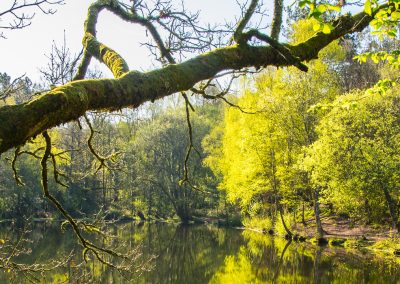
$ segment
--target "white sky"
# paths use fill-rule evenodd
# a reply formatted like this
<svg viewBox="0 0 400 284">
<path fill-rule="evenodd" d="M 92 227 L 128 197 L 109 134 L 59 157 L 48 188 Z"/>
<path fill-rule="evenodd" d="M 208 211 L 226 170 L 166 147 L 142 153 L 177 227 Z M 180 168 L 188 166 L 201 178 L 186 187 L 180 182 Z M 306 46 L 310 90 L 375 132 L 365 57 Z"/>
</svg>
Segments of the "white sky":
<svg viewBox="0 0 400 284">
<path fill-rule="evenodd" d="M 6 72 L 13 78 L 25 74 L 35 82 L 40 82 L 40 75 L 37 68 L 44 68 L 48 61 L 45 55 L 50 53 L 53 40 L 60 46 L 63 41 L 64 31 L 67 39 L 67 45 L 71 51 L 77 53 L 82 49 L 81 41 L 83 34 L 83 26 L 89 5 L 95 0 L 65 0 L 65 5 L 57 7 L 58 12 L 53 15 L 45 15 L 36 9 L 36 14 L 33 20 L 32 25 L 21 30 L 0 30 L 5 32 L 7 39 L 0 39 L 0 72 Z M 103 10 L 100 16 L 97 26 L 99 40 L 120 53 L 126 60 L 131 70 L 148 70 L 152 68 L 154 62 L 145 46 L 140 46 L 140 42 L 145 42 L 146 36 L 144 29 L 139 26 L 126 23 L 110 13 Z M 200 11 L 200 19 L 205 22 L 213 24 L 217 23 L 232 22 L 241 15 L 236 0 L 183 0 L 187 8 L 191 11 Z M 11 6 L 14 0 L 0 0 L 0 13 Z M 102 70 L 105 76 L 112 77 L 110 72 L 99 63 L 93 65 L 94 59 L 91 66 Z M 265 0 L 268 10 L 268 14 L 272 14 L 273 0 Z M 7 23 L 6 19 L 0 17 L 0 26 Z M 285 0 L 285 4 L 292 4 L 294 0 Z M 238 0 L 242 3 L 247 0 Z M 145 0 L 150 2 L 155 0 Z"/>
<path fill-rule="evenodd" d="M 44 15 L 37 11 L 31 26 L 20 30 L 6 31 L 6 39 L 0 39 L 0 72 L 6 72 L 13 77 L 25 74 L 38 83 L 39 77 L 38 68 L 46 66 L 47 60 L 45 54 L 49 54 L 53 40 L 61 44 L 63 39 L 64 29 L 66 35 L 68 47 L 75 52 L 80 52 L 83 27 L 88 7 L 94 0 L 66 0 L 66 4 L 58 8 L 57 14 L 51 15 Z M 97 27 L 99 40 L 120 53 L 128 62 L 130 69 L 148 70 L 153 65 L 146 47 L 141 47 L 139 43 L 145 41 L 145 31 L 139 26 L 125 23 L 110 13 L 102 11 Z M 193 11 L 201 10 L 201 19 L 210 22 L 223 22 L 227 20 L 232 21 L 239 13 L 235 0 L 185 0 L 185 4 Z M 13 0 L 0 0 L 0 12 L 9 7 Z"/>
</svg>

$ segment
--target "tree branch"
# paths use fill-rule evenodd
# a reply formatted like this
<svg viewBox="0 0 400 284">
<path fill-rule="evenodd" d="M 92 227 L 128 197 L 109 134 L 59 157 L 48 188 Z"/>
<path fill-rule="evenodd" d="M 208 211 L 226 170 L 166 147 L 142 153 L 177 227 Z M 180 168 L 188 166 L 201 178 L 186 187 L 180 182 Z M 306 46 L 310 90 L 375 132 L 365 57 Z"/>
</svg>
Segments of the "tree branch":
<svg viewBox="0 0 400 284">
<path fill-rule="evenodd" d="M 83 44 L 85 48 L 85 53 L 77 74 L 76 78 L 80 79 L 83 78 L 90 62 L 90 56 L 94 57 L 107 66 L 116 78 L 129 71 L 129 68 L 125 60 L 115 51 L 97 40 L 96 35 L 96 26 L 99 13 L 106 8 L 111 9 L 111 7 L 118 5 L 118 1 L 114 0 L 98 0 L 89 7 L 87 19 L 84 26 L 84 33 Z"/>
<path fill-rule="evenodd" d="M 271 33 L 271 38 L 278 41 L 281 28 L 282 24 L 282 20 L 283 4 L 283 0 L 275 0 L 274 3 L 274 12 L 272 24 Z"/>
<path fill-rule="evenodd" d="M 192 88 L 198 82 L 211 78 L 221 71 L 228 70 L 239 70 L 246 67 L 277 66 L 287 66 L 291 64 L 270 46 L 261 46 L 237 45 L 217 49 L 198 56 L 179 64 L 172 64 L 165 67 L 144 73 L 135 71 L 130 71 L 115 79 L 102 79 L 74 81 L 54 89 L 29 102 L 18 105 L 0 107 L 0 153 L 4 152 L 9 149 L 23 144 L 29 139 L 52 127 L 77 119 L 90 110 L 116 110 L 125 107 L 137 107 L 145 102 L 157 99 Z M 330 34 L 319 33 L 304 42 L 297 45 L 284 45 L 294 57 L 301 61 L 305 61 L 317 58 L 319 51 L 330 43 L 346 34 L 363 30 L 374 17 L 362 12 L 353 16 L 347 15 L 341 17 L 333 23 L 334 28 Z"/>
<path fill-rule="evenodd" d="M 236 42 L 239 43 L 241 42 L 241 37 L 243 33 L 243 32 L 250 20 L 255 11 L 258 4 L 258 0 L 251 0 L 249 7 L 245 13 L 242 19 L 240 20 L 236 29 L 233 37 Z"/>
</svg>

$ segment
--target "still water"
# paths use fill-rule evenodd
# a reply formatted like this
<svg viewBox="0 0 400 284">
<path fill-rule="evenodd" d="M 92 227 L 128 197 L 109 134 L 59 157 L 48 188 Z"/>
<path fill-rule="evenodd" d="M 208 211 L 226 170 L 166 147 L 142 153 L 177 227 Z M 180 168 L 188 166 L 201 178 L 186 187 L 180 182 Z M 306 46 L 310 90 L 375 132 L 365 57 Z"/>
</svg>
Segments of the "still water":
<svg viewBox="0 0 400 284">
<path fill-rule="evenodd" d="M 112 229 L 118 237 L 114 242 L 125 241 L 120 249 L 128 251 L 135 248 L 136 261 L 127 271 L 118 271 L 93 260 L 81 264 L 82 253 L 78 252 L 69 259 L 63 266 L 48 272 L 37 274 L 32 278 L 21 272 L 0 271 L 0 283 L 30 283 L 29 279 L 43 283 L 186 283 L 190 284 L 199 283 L 400 283 L 400 267 L 393 262 L 383 260 L 361 252 L 350 253 L 342 249 L 326 247 L 321 248 L 310 245 L 291 242 L 254 232 L 204 225 L 183 226 L 162 223 L 137 225 L 132 223 L 118 226 Z M 64 260 L 72 251 L 79 251 L 74 235 L 70 231 L 62 232 L 58 226 L 46 226 L 41 225 L 26 233 L 25 238 L 32 241 L 23 245 L 32 248 L 29 253 L 20 255 L 13 260 L 17 263 L 48 263 L 53 259 Z M 13 231 L 3 227 L 0 231 L 0 238 L 8 240 L 13 234 L 18 235 L 18 231 Z M 140 267 L 145 268 L 144 272 Z"/>
</svg>

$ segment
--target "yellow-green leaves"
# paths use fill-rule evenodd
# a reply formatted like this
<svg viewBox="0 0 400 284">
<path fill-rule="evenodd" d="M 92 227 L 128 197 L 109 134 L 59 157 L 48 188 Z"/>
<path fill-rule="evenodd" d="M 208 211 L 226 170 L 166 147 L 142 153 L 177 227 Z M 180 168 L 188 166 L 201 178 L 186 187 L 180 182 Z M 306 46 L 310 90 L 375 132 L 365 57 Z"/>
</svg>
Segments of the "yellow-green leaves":
<svg viewBox="0 0 400 284">
<path fill-rule="evenodd" d="M 380 10 L 376 11 L 375 10 L 379 8 L 377 0 L 369 0 L 365 2 L 364 11 L 371 16 L 374 11 L 374 19 L 373 19 L 370 24 L 373 29 L 372 34 L 378 35 L 381 40 L 385 37 L 396 38 L 398 34 L 398 22 L 400 18 L 399 4 L 399 0 L 393 0 L 389 1 L 389 5 L 379 9 Z"/>
<path fill-rule="evenodd" d="M 381 41 L 385 39 L 388 40 L 397 40 L 399 35 L 400 5 L 400 0 L 392 0 L 388 1 L 388 5 L 379 7 L 377 0 L 366 0 L 364 7 L 364 11 L 369 15 L 373 15 L 374 19 L 370 23 L 372 30 L 371 34 L 376 35 Z M 353 57 L 361 63 L 365 63 L 369 59 L 375 63 L 383 62 L 394 68 L 398 69 L 400 66 L 400 49 L 389 51 L 367 52 Z M 378 87 L 378 93 L 382 92 L 382 88 Z M 373 89 L 371 92 L 375 92 Z"/>
<path fill-rule="evenodd" d="M 333 26 L 329 23 L 325 22 L 324 17 L 325 14 L 330 14 L 334 15 L 341 12 L 341 6 L 337 5 L 333 5 L 328 3 L 321 2 L 318 4 L 315 3 L 315 1 L 304 0 L 299 2 L 299 6 L 302 8 L 308 7 L 310 9 L 309 18 L 310 19 L 314 19 L 317 21 L 313 26 L 313 30 L 316 32 L 323 32 L 324 34 L 328 34 L 332 32 Z"/>
<path fill-rule="evenodd" d="M 335 74 L 331 74 L 323 60 L 316 60 L 311 63 L 309 72 L 305 73 L 293 68 L 274 70 L 269 70 L 250 83 L 251 87 L 243 92 L 243 96 L 238 99 L 236 103 L 245 109 L 255 111 L 259 110 L 258 114 L 244 114 L 235 108 L 226 108 L 222 130 L 222 151 L 212 151 L 206 161 L 213 163 L 213 170 L 222 176 L 222 183 L 218 186 L 227 192 L 228 201 L 239 204 L 240 208 L 252 217 L 258 216 L 259 212 L 265 212 L 267 204 L 262 201 L 262 196 L 279 195 L 283 204 L 293 204 L 296 186 L 301 187 L 298 172 L 293 166 L 304 145 L 315 139 L 314 126 L 319 114 L 306 112 L 310 106 L 319 101 L 328 103 L 335 97 L 338 92 Z M 310 32 L 311 27 L 309 19 L 296 26 L 295 36 L 304 32 L 301 28 L 306 27 L 305 33 Z"/>
<path fill-rule="evenodd" d="M 327 23 L 315 22 L 313 25 L 313 30 L 316 32 L 322 31 L 325 34 L 330 34 L 333 28 L 333 26 L 331 24 Z"/>
<path fill-rule="evenodd" d="M 353 60 L 354 59 L 357 60 L 361 63 L 365 63 L 369 59 L 373 61 L 376 64 L 380 62 L 384 62 L 388 64 L 392 67 L 397 69 L 400 68 L 400 50 L 396 50 L 389 52 L 385 51 L 373 52 L 366 52 L 362 54 L 354 56 Z"/>
<path fill-rule="evenodd" d="M 372 15 L 372 13 L 371 0 L 366 0 L 365 4 L 364 5 L 364 12 L 368 14 L 368 15 Z"/>
<path fill-rule="evenodd" d="M 325 188 L 324 194 L 328 202 L 332 204 L 337 211 L 346 213 L 350 215 L 359 216 L 359 212 L 363 210 L 367 200 L 377 215 L 386 210 L 385 194 L 382 190 L 382 185 L 386 186 L 393 199 L 398 200 L 398 170 L 400 166 L 400 134 L 398 104 L 399 96 L 387 90 L 393 86 L 390 81 L 383 81 L 376 86 L 385 90 L 385 95 L 366 95 L 364 91 L 358 91 L 337 97 L 330 111 L 321 120 L 317 129 L 318 133 L 318 140 L 307 149 L 307 155 L 302 164 L 309 172 L 313 183 Z"/>
<path fill-rule="evenodd" d="M 374 86 L 366 91 L 366 94 L 369 95 L 378 94 L 382 96 L 383 95 L 384 95 L 395 86 L 396 86 L 396 82 L 392 80 L 388 79 L 383 79 L 379 81 L 374 85 Z"/>
<path fill-rule="evenodd" d="M 333 29 L 333 26 L 330 24 L 323 24 L 322 31 L 324 34 L 330 34 L 332 29 Z"/>
</svg>

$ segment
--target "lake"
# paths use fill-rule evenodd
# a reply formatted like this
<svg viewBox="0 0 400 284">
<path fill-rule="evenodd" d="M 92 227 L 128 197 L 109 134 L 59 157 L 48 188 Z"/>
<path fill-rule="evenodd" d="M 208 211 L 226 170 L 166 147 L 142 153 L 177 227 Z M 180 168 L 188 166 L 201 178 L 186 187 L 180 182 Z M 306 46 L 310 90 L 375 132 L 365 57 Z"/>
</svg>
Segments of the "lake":
<svg viewBox="0 0 400 284">
<path fill-rule="evenodd" d="M 165 223 L 141 224 L 130 223 L 111 227 L 111 232 L 119 237 L 110 241 L 116 243 L 121 242 L 119 251 L 127 251 L 137 248 L 135 261 L 127 271 L 117 271 L 94 260 L 82 264 L 82 255 L 75 237 L 70 230 L 61 231 L 60 226 L 37 224 L 22 238 L 18 230 L 11 230 L 3 225 L 0 236 L 7 241 L 21 239 L 28 239 L 32 242 L 23 243 L 23 247 L 32 248 L 29 253 L 20 255 L 13 260 L 17 263 L 49 263 L 53 259 L 65 260 L 72 251 L 77 251 L 63 266 L 42 274 L 17 273 L 4 271 L 0 272 L 0 283 L 29 283 L 30 280 L 42 283 L 214 283 L 400 283 L 400 267 L 392 262 L 374 257 L 370 254 L 356 251 L 350 253 L 342 248 L 317 247 L 307 243 L 288 242 L 284 239 L 246 230 L 219 227 L 212 225 L 201 225 L 183 226 Z M 139 268 L 144 266 L 145 270 Z"/>
</svg>

